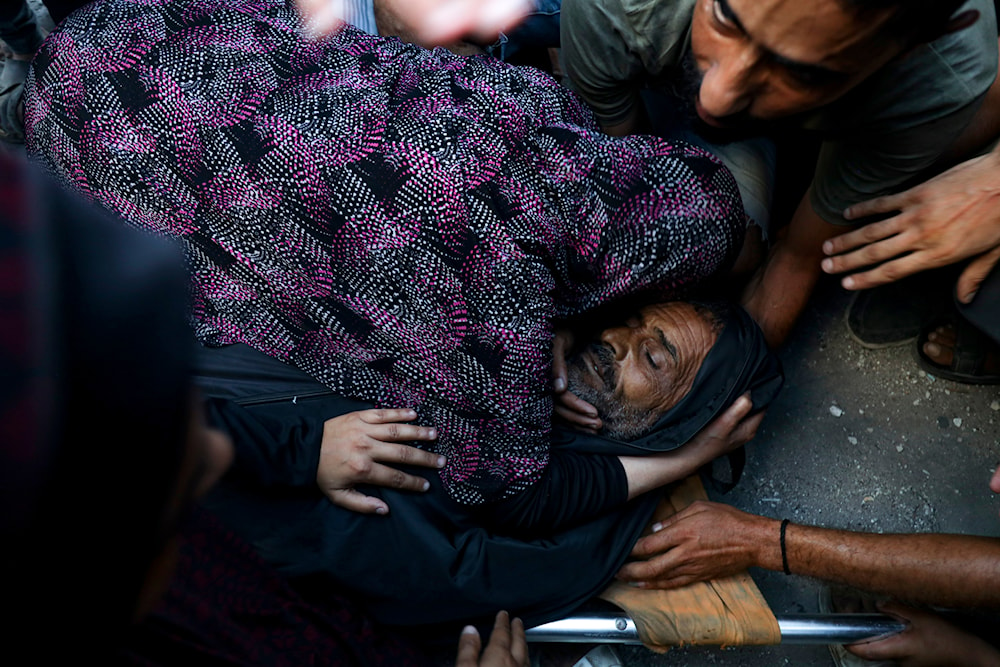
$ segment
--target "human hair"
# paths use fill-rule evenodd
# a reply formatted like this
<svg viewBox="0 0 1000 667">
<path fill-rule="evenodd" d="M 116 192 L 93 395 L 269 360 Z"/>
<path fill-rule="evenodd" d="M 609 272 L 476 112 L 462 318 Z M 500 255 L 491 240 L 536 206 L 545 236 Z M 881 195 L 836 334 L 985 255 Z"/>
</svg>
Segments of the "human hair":
<svg viewBox="0 0 1000 667">
<path fill-rule="evenodd" d="M 910 45 L 933 41 L 943 34 L 952 16 L 965 0 L 838 0 L 842 6 L 860 18 L 874 17 L 887 11 L 892 12 L 882 29 L 883 33 L 904 45 Z"/>
</svg>

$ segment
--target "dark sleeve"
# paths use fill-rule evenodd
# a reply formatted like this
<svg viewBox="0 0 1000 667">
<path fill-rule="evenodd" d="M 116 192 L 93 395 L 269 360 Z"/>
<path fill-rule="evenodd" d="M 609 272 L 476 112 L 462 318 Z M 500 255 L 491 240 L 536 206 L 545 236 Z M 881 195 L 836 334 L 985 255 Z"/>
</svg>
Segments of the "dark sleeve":
<svg viewBox="0 0 1000 667">
<path fill-rule="evenodd" d="M 283 486 L 302 487 L 315 486 L 325 420 L 320 418 L 287 410 L 269 410 L 261 407 L 249 408 L 224 399 L 213 398 L 205 402 L 207 423 L 228 433 L 232 439 L 236 452 L 232 474 L 249 477 L 262 486 Z"/>
<path fill-rule="evenodd" d="M 555 449 L 540 481 L 522 493 L 498 503 L 488 506 L 486 520 L 493 528 L 525 537 L 550 534 L 577 525 L 626 503 L 628 494 L 627 480 L 623 466 L 617 456 L 580 453 Z"/>
</svg>

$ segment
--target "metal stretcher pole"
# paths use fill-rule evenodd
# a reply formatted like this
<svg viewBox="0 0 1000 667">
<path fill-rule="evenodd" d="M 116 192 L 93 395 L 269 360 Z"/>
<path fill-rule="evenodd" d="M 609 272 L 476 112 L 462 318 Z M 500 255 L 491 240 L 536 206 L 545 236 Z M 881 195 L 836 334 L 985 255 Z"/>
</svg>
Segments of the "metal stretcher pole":
<svg viewBox="0 0 1000 667">
<path fill-rule="evenodd" d="M 777 618 L 783 644 L 842 644 L 894 634 L 905 629 L 905 624 L 890 616 L 882 614 L 803 614 L 785 616 Z M 541 643 L 598 643 L 641 644 L 634 622 L 625 613 L 605 612 L 597 612 L 570 617 L 531 628 L 526 631 L 527 641 Z"/>
</svg>

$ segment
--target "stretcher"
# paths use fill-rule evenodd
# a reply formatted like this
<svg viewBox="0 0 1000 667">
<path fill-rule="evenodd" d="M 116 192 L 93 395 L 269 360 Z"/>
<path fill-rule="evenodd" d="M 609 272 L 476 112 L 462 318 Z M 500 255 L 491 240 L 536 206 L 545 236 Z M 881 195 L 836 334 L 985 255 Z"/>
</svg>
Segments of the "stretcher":
<svg viewBox="0 0 1000 667">
<path fill-rule="evenodd" d="M 715 645 L 720 646 L 794 644 L 844 644 L 886 636 L 902 631 L 906 626 L 896 618 L 882 614 L 801 614 L 775 617 L 750 575 L 744 572 L 729 577 L 693 584 L 683 588 L 665 591 L 640 589 L 615 582 L 582 610 L 572 616 L 528 629 L 526 633 L 529 643 L 597 643 L 642 644 L 655 651 L 665 651 L 674 646 L 689 645 Z M 699 499 L 708 499 L 699 477 L 694 476 L 676 485 L 660 504 L 650 524 L 664 519 Z"/>
</svg>

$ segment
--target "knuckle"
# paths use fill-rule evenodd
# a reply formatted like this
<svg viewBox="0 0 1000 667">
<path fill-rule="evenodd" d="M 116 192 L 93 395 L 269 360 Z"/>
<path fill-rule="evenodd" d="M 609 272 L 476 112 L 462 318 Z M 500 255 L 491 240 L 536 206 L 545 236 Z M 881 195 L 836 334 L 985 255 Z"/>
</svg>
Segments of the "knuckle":
<svg viewBox="0 0 1000 667">
<path fill-rule="evenodd" d="M 348 464 L 349 471 L 358 477 L 366 477 L 371 473 L 372 467 L 372 462 L 369 458 L 359 457 L 357 458 L 353 458 Z"/>
<path fill-rule="evenodd" d="M 394 471 L 392 475 L 391 482 L 391 486 L 394 488 L 404 488 L 406 481 L 406 475 L 400 471 Z"/>
</svg>

